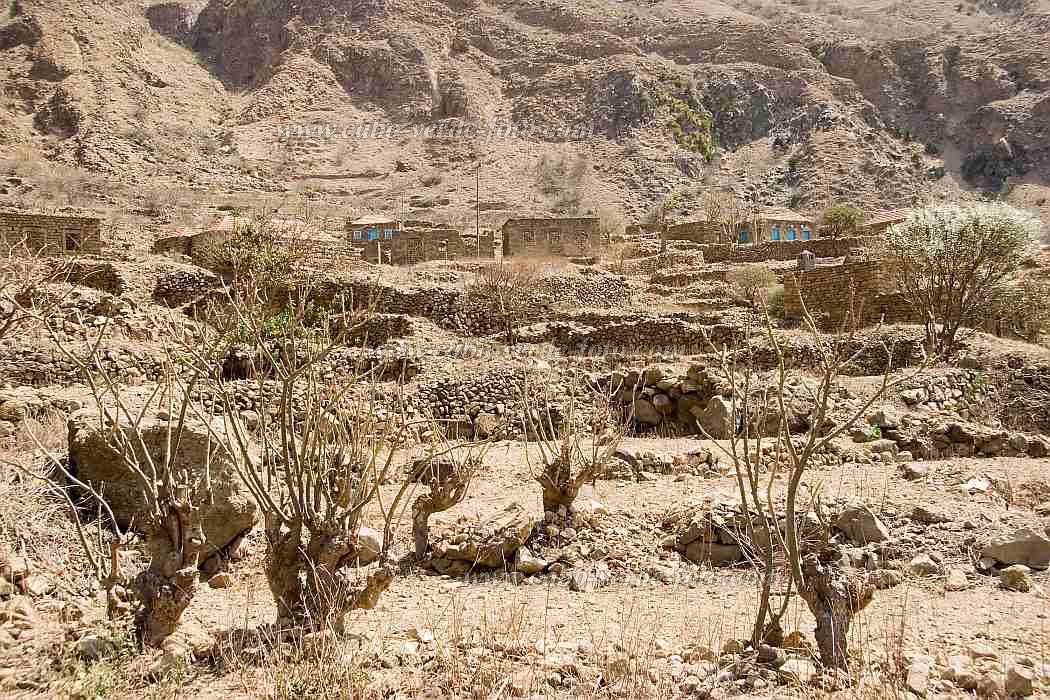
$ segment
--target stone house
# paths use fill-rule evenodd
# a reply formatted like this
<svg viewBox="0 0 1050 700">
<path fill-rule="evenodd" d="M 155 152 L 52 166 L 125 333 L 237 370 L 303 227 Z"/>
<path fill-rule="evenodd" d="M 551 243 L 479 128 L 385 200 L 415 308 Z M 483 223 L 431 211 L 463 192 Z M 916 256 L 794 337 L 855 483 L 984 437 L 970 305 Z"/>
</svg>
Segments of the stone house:
<svg viewBox="0 0 1050 700">
<path fill-rule="evenodd" d="M 775 242 L 809 241 L 815 239 L 815 223 L 812 218 L 787 208 L 771 207 L 760 209 L 750 221 L 743 222 L 739 225 L 733 243 L 747 245 Z M 666 240 L 684 240 L 702 244 L 722 244 L 723 231 L 718 222 L 708 220 L 702 215 L 697 219 L 668 226 L 665 235 Z"/>
<path fill-rule="evenodd" d="M 398 232 L 402 230 L 401 222 L 394 217 L 386 215 L 367 215 L 348 222 L 346 226 L 347 236 L 351 244 L 358 245 L 378 241 L 389 241 L 395 238 Z"/>
<path fill-rule="evenodd" d="M 883 233 L 890 227 L 904 222 L 911 213 L 912 209 L 897 209 L 878 212 L 872 214 L 867 217 L 861 226 L 863 235 L 877 235 Z"/>
<path fill-rule="evenodd" d="M 102 253 L 101 219 L 89 216 L 51 215 L 17 211 L 0 211 L 0 237 L 5 247 L 4 254 L 30 253 L 36 255 L 98 255 Z"/>
<path fill-rule="evenodd" d="M 157 239 L 153 246 L 153 252 L 160 254 L 173 252 L 191 257 L 200 264 L 209 265 L 216 262 L 213 258 L 221 246 L 232 238 L 238 231 L 250 226 L 259 225 L 267 227 L 277 241 L 289 248 L 301 263 L 318 265 L 356 259 L 357 255 L 340 235 L 336 235 L 321 226 L 297 219 L 274 218 L 264 221 L 256 221 L 248 217 L 223 216 L 214 220 L 201 230 L 179 230 L 175 234 Z"/>
<path fill-rule="evenodd" d="M 425 228 L 406 228 L 398 230 L 389 238 L 383 236 L 362 242 L 357 240 L 351 241 L 351 245 L 359 246 L 362 259 L 370 263 L 404 265 L 434 260 L 453 260 L 474 255 L 473 248 L 458 229 L 434 226 Z"/>
<path fill-rule="evenodd" d="M 741 244 L 759 244 L 769 242 L 784 242 L 813 240 L 815 236 L 815 223 L 812 218 L 787 208 L 777 207 L 760 209 L 753 221 L 738 226 L 736 243 Z"/>
<path fill-rule="evenodd" d="M 534 218 L 512 218 L 507 220 L 502 227 L 502 256 L 525 255 L 549 255 L 574 256 L 586 254 L 602 244 L 599 221 L 596 217 L 538 217 Z"/>
</svg>

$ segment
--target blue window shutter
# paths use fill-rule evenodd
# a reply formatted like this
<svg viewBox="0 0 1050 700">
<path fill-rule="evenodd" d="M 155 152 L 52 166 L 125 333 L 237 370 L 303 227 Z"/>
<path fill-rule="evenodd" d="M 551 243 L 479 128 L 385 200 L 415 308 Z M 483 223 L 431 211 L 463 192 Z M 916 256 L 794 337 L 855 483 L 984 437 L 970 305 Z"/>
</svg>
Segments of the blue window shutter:
<svg viewBox="0 0 1050 700">
<path fill-rule="evenodd" d="M 773 225 L 771 235 L 771 240 L 776 241 L 781 241 L 781 234 L 779 225 Z"/>
</svg>

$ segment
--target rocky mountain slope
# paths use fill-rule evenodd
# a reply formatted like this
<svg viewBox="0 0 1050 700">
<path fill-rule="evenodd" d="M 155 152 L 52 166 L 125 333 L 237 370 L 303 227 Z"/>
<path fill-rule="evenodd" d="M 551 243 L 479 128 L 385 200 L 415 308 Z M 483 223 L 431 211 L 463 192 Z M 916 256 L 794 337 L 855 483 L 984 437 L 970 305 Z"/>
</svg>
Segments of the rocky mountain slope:
<svg viewBox="0 0 1050 700">
<path fill-rule="evenodd" d="M 1050 163 L 1050 1 L 953 2 L 690 0 L 639 2 L 543 0 L 235 0 L 93 3 L 64 0 L 16 0 L 0 24 L 0 152 L 14 176 L 41 158 L 66 167 L 56 172 L 131 186 L 90 188 L 88 197 L 116 203 L 139 196 L 143 186 L 200 197 L 226 192 L 319 191 L 329 201 L 366 209 L 407 208 L 454 220 L 475 207 L 475 172 L 480 165 L 482 208 L 488 211 L 611 206 L 637 217 L 670 192 L 684 193 L 682 215 L 689 214 L 692 192 L 726 184 L 764 203 L 818 209 L 829 200 L 849 199 L 870 207 L 898 206 L 931 196 L 1017 189 L 1026 205 L 1045 208 Z M 33 182 L 8 185 L 6 195 L 20 197 Z"/>
</svg>

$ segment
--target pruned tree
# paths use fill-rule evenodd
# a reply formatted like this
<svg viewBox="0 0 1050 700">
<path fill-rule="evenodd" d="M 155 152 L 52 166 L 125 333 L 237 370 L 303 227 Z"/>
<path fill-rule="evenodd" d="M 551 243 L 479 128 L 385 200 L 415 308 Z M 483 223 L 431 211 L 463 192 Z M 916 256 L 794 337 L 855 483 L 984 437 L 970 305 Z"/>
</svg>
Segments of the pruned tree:
<svg viewBox="0 0 1050 700">
<path fill-rule="evenodd" d="M 998 334 L 1011 334 L 1032 343 L 1039 343 L 1050 330 L 1050 281 L 1030 276 L 1013 284 L 1004 285 L 1002 294 L 991 304 L 983 309 L 980 319 L 981 323 L 994 325 L 994 331 Z"/>
<path fill-rule="evenodd" d="M 119 380 L 104 361 L 100 346 L 105 326 L 83 354 L 58 338 L 58 329 L 49 323 L 47 327 L 59 351 L 78 368 L 79 376 L 87 384 L 93 398 L 98 419 L 97 435 L 124 472 L 132 476 L 137 485 L 136 496 L 144 504 L 135 523 L 144 535 L 149 558 L 148 567 L 131 577 L 121 571 L 118 552 L 131 541 L 127 532 L 122 532 L 101 488 L 78 479 L 60 459 L 44 450 L 41 440 L 33 439 L 56 469 L 107 514 L 116 535 L 107 554 L 94 553 L 81 535 L 81 543 L 106 589 L 111 617 L 132 613 L 141 639 L 146 646 L 157 647 L 176 630 L 182 615 L 194 597 L 199 581 L 198 567 L 203 561 L 207 545 L 198 499 L 210 479 L 211 448 L 205 451 L 202 468 L 194 474 L 178 465 L 184 463 L 183 442 L 194 410 L 190 395 L 205 375 L 202 371 L 177 367 L 168 344 L 162 357 L 163 375 L 155 388 L 138 406 L 129 403 Z M 162 409 L 168 414 L 160 450 L 146 435 L 143 422 Z M 222 353 L 220 337 L 198 345 L 198 357 L 214 363 Z M 108 572 L 100 563 L 109 559 Z"/>
<path fill-rule="evenodd" d="M 738 233 L 743 226 L 753 224 L 757 214 L 755 207 L 737 198 L 732 191 L 718 190 L 709 190 L 702 195 L 701 206 L 709 224 L 713 226 L 718 233 L 719 243 L 731 243 L 736 242 Z"/>
<path fill-rule="evenodd" d="M 856 235 L 864 222 L 865 214 L 863 210 L 846 204 L 837 203 L 831 205 L 824 210 L 821 217 L 821 236 L 828 238 L 841 238 Z"/>
<path fill-rule="evenodd" d="M 924 363 L 891 379 L 894 351 L 886 346 L 887 363 L 878 386 L 859 404 L 833 420 L 830 414 L 843 370 L 855 361 L 862 350 L 851 354 L 847 349 L 853 345 L 848 333 L 822 333 L 803 302 L 803 330 L 813 338 L 819 364 L 816 382 L 805 385 L 812 408 L 804 434 L 795 439 L 791 434 L 786 350 L 767 312 L 765 316 L 765 338 L 774 354 L 776 365 L 769 381 L 758 384 L 748 342 L 741 353 L 708 341 L 717 358 L 716 369 L 730 388 L 730 425 L 738 426 L 726 443 L 713 443 L 733 464 L 747 529 L 743 540 L 751 545 L 748 555 L 759 572 L 759 604 L 752 633 L 753 646 L 778 636 L 787 600 L 775 611 L 770 601 L 778 560 L 786 561 L 788 594 L 793 589 L 806 603 L 817 622 L 815 636 L 822 663 L 828 668 L 845 669 L 848 664 L 848 633 L 855 615 L 870 602 L 874 588 L 839 565 L 839 551 L 829 543 L 830 531 L 818 490 L 810 495 L 809 503 L 800 503 L 800 487 L 817 454 L 856 423 L 892 388 L 911 381 L 926 369 Z M 783 521 L 775 510 L 782 477 L 785 481 Z M 764 468 L 762 456 L 768 443 L 772 450 L 771 467 Z M 808 512 L 817 517 L 817 528 L 807 517 Z"/>
<path fill-rule="evenodd" d="M 487 306 L 497 314 L 505 333 L 506 342 L 513 346 L 517 341 L 517 329 L 525 320 L 531 307 L 535 288 L 541 276 L 542 265 L 535 260 L 518 258 L 489 264 L 478 269 L 475 279 L 468 288 L 468 293 L 477 301 Z"/>
<path fill-rule="evenodd" d="M 414 499 L 411 510 L 413 531 L 414 554 L 417 559 L 422 559 L 429 548 L 429 520 L 432 515 L 448 510 L 465 499 L 469 487 L 480 468 L 491 442 L 455 444 L 444 437 L 444 432 L 435 423 L 431 430 L 432 440 L 425 455 L 414 462 L 411 469 L 412 481 L 428 489 Z"/>
<path fill-rule="evenodd" d="M 617 421 L 610 394 L 587 382 L 575 382 L 582 387 L 582 396 L 571 395 L 563 397 L 559 405 L 550 392 L 551 380 L 549 376 L 542 382 L 543 390 L 535 394 L 527 376 L 523 393 L 525 404 L 523 424 L 527 435 L 535 441 L 540 463 L 534 463 L 531 449 L 526 446 L 525 455 L 530 474 L 541 486 L 544 512 L 557 512 L 561 507 L 570 508 L 584 485 L 597 477 L 616 451 L 624 436 L 626 421 Z M 586 428 L 591 433 L 588 438 L 584 432 Z"/>
<path fill-rule="evenodd" d="M 299 626 L 343 628 L 344 615 L 355 609 L 371 609 L 391 583 L 395 572 L 386 550 L 395 512 L 381 503 L 379 488 L 391 473 L 406 425 L 404 413 L 381 415 L 374 384 L 361 374 L 338 380 L 323 365 L 340 341 L 324 328 L 313 328 L 307 321 L 309 290 L 300 290 L 277 343 L 264 327 L 267 315 L 258 305 L 231 297 L 232 316 L 226 321 L 248 331 L 251 358 L 263 358 L 253 377 L 258 386 L 260 424 L 253 430 L 246 425 L 237 403 L 217 371 L 213 376 L 222 403 L 226 432 L 214 435 L 236 456 L 239 475 L 263 511 L 266 542 L 265 572 L 281 621 Z M 362 521 L 366 507 L 377 505 L 384 514 L 383 534 L 362 535 Z M 354 322 L 343 317 L 343 333 L 354 333 L 367 321 L 368 311 L 361 311 Z M 358 568 L 379 561 L 377 569 L 358 576 Z M 214 332 L 224 336 L 229 328 L 219 325 Z"/>
<path fill-rule="evenodd" d="M 74 258 L 45 258 L 30 246 L 27 238 L 13 243 L 5 243 L 0 249 L 0 339 L 4 339 L 27 329 L 30 325 L 40 322 L 59 310 L 66 295 L 62 292 L 48 290 L 48 284 L 67 282 L 74 262 Z"/>
<path fill-rule="evenodd" d="M 899 289 L 924 326 L 928 351 L 945 356 L 954 349 L 959 330 L 978 321 L 982 312 L 1004 294 L 1004 286 L 1033 252 L 1039 239 L 1041 224 L 1035 216 L 1004 203 L 974 203 L 965 205 L 942 205 L 916 210 L 902 223 L 887 229 L 886 236 Z"/>
</svg>

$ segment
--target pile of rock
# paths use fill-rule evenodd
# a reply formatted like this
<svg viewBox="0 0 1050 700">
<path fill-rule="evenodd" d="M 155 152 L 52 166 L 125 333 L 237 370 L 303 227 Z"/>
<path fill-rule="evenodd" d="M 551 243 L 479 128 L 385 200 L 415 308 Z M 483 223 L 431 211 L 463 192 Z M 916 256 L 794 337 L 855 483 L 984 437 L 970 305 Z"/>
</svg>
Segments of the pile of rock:
<svg viewBox="0 0 1050 700">
<path fill-rule="evenodd" d="M 913 459 L 936 459 L 960 457 L 1028 456 L 1038 458 L 1050 457 L 1050 440 L 1042 435 L 1013 432 L 966 422 L 941 422 L 934 418 L 934 422 L 917 422 L 906 428 L 903 424 L 899 429 L 886 429 L 882 431 L 884 439 L 871 443 L 873 451 L 888 452 L 898 461 L 909 461 Z"/>
<path fill-rule="evenodd" d="M 746 533 L 750 531 L 749 515 L 736 504 L 720 502 L 706 502 L 696 506 L 668 513 L 663 519 L 663 528 L 672 532 L 665 537 L 662 544 L 665 548 L 677 551 L 690 561 L 698 564 L 707 563 L 715 566 L 734 565 L 744 561 L 746 552 L 753 552 L 760 544 L 750 542 Z"/>
<path fill-rule="evenodd" d="M 449 576 L 461 576 L 478 567 L 490 569 L 510 569 L 518 559 L 517 554 L 532 534 L 536 521 L 525 509 L 516 504 L 512 504 L 495 518 L 486 520 L 464 517 L 446 526 L 433 528 L 436 536 L 431 545 L 430 556 L 423 562 L 423 566 Z"/>
<path fill-rule="evenodd" d="M 1042 682 L 1050 681 L 1050 667 L 1029 657 L 1022 657 L 1011 660 L 1002 658 L 990 644 L 980 639 L 969 642 L 959 653 L 934 657 L 920 654 L 910 657 L 906 673 L 905 684 L 910 693 L 920 697 L 925 697 L 936 694 L 955 694 L 961 691 L 984 698 L 1025 697 L 1034 695 Z"/>
<path fill-rule="evenodd" d="M 939 376 L 925 376 L 902 388 L 899 394 L 904 403 L 911 407 L 956 412 L 964 421 L 983 416 L 987 411 L 987 402 L 995 399 L 996 393 L 984 374 L 975 369 L 951 371 Z"/>
</svg>

